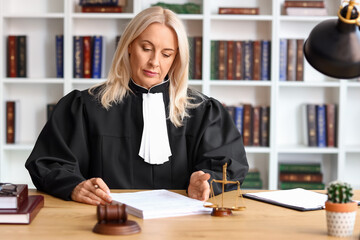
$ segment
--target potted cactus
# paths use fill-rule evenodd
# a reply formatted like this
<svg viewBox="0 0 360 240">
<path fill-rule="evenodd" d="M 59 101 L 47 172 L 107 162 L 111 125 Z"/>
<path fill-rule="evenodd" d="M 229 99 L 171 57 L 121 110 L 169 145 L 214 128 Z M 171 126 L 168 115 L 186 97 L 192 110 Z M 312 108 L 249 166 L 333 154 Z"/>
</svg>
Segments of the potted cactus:
<svg viewBox="0 0 360 240">
<path fill-rule="evenodd" d="M 352 236 L 353 232 L 357 209 L 357 203 L 352 200 L 353 193 L 352 188 L 348 183 L 337 181 L 333 181 L 335 182 L 331 182 L 327 188 L 328 199 L 325 204 L 326 214 L 327 220 L 328 234 L 332 236 L 341 237 Z"/>
</svg>

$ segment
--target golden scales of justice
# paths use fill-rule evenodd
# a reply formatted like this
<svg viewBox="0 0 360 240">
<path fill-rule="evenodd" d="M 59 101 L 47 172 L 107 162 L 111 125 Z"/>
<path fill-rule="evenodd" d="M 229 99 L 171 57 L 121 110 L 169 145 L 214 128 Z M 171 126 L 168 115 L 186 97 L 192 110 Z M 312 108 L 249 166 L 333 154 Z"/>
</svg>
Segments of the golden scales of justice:
<svg viewBox="0 0 360 240">
<path fill-rule="evenodd" d="M 226 175 L 227 168 L 227 164 L 226 162 L 223 166 L 223 176 L 222 180 L 217 180 L 213 179 L 210 183 L 210 198 L 212 198 L 212 200 L 216 202 L 215 204 L 208 205 L 204 205 L 205 207 L 209 207 L 213 208 L 213 210 L 211 214 L 213 216 L 227 216 L 232 215 L 232 211 L 241 211 L 245 210 L 246 206 L 245 208 L 243 197 L 240 190 L 240 182 L 238 181 L 228 181 Z M 237 184 L 237 193 L 235 199 L 235 206 L 231 207 L 224 207 L 224 195 L 225 185 L 228 184 Z M 221 183 L 222 185 L 222 192 L 219 196 L 221 195 L 221 204 L 217 203 L 217 199 L 220 197 L 215 198 L 215 196 L 213 188 L 213 182 L 217 183 Z M 239 196 L 241 200 L 242 206 L 238 206 L 238 196 Z"/>
</svg>

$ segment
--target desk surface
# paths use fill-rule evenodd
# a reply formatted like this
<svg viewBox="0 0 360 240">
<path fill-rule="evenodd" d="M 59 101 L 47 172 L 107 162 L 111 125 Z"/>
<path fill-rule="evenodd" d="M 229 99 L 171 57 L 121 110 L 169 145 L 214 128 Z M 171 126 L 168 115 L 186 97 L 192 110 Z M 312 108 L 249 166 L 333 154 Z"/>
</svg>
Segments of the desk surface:
<svg viewBox="0 0 360 240">
<path fill-rule="evenodd" d="M 0 239 L 4 239 L 8 240 L 13 239 L 19 240 L 26 239 L 84 239 L 88 240 L 95 239 L 169 239 L 174 240 L 181 239 L 226 239 L 226 240 L 237 239 L 337 239 L 327 236 L 326 220 L 325 211 L 321 210 L 305 212 L 301 212 L 272 205 L 244 198 L 246 210 L 239 212 L 232 216 L 228 217 L 213 217 L 209 215 L 198 215 L 158 219 L 150 219 L 144 220 L 129 215 L 129 219 L 137 221 L 141 228 L 141 233 L 127 236 L 115 236 L 101 235 L 93 233 L 92 229 L 96 223 L 96 207 L 74 202 L 61 200 L 48 195 L 43 194 L 45 197 L 45 205 L 30 225 L 0 225 Z M 360 223 L 360 207 L 357 214 L 356 224 L 353 235 L 351 239 L 359 239 Z M 229 201 L 236 193 L 236 191 L 225 194 L 225 202 Z M 360 199 L 360 189 L 355 192 L 354 199 Z M 34 191 L 29 191 L 33 194 L 42 194 L 42 193 Z M 233 205 L 233 201 L 228 205 Z"/>
</svg>

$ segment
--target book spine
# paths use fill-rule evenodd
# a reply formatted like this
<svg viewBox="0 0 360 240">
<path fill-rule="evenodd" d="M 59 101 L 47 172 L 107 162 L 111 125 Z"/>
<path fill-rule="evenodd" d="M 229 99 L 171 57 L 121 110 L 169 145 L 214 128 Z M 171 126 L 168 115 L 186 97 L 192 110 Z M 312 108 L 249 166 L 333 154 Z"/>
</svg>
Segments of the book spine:
<svg viewBox="0 0 360 240">
<path fill-rule="evenodd" d="M 244 61 L 243 59 L 244 65 L 244 80 L 252 80 L 253 76 L 253 42 L 251 41 L 244 41 Z"/>
<path fill-rule="evenodd" d="M 297 39 L 296 42 L 297 53 L 296 62 L 296 81 L 303 81 L 304 62 L 303 47 L 304 43 L 304 39 Z"/>
<path fill-rule="evenodd" d="M 56 50 L 56 66 L 57 78 L 63 78 L 63 62 L 64 64 L 63 57 L 64 53 L 63 51 L 64 47 L 63 40 L 63 35 L 57 35 L 55 36 Z"/>
<path fill-rule="evenodd" d="M 85 13 L 121 13 L 123 12 L 123 8 L 120 6 L 82 6 L 81 9 L 82 12 Z"/>
<path fill-rule="evenodd" d="M 259 8 L 230 8 L 220 7 L 218 11 L 219 14 L 231 14 L 248 15 L 258 15 L 259 13 Z"/>
<path fill-rule="evenodd" d="M 15 143 L 15 130 L 16 132 L 15 125 L 15 109 L 16 105 L 15 101 L 7 101 L 6 104 L 6 143 Z"/>
<path fill-rule="evenodd" d="M 316 119 L 317 127 L 317 143 L 318 147 L 326 147 L 326 120 L 325 105 L 317 105 L 316 107 L 317 121 Z"/>
<path fill-rule="evenodd" d="M 194 79 L 195 75 L 194 76 L 195 70 L 194 72 L 195 66 L 195 52 L 194 47 L 195 49 L 194 42 L 194 37 L 188 37 L 189 47 L 189 79 Z"/>
<path fill-rule="evenodd" d="M 219 75 L 219 79 L 221 80 L 225 80 L 226 66 L 226 62 L 227 60 L 225 52 L 227 51 L 227 42 L 222 40 L 220 40 L 219 43 L 219 70 L 218 68 Z"/>
<path fill-rule="evenodd" d="M 91 43 L 91 36 L 85 36 L 81 39 L 83 39 L 83 77 L 86 78 L 91 78 L 91 65 L 91 48 L 92 50 Z"/>
<path fill-rule="evenodd" d="M 313 174 L 311 173 L 287 173 L 281 172 L 280 175 L 279 179 L 280 181 L 289 182 L 322 182 L 323 180 L 323 175 L 320 173 Z"/>
<path fill-rule="evenodd" d="M 243 122 L 243 144 L 246 146 L 250 146 L 252 141 L 252 137 L 251 133 L 252 133 L 251 127 L 252 119 L 251 120 L 252 114 L 252 105 L 250 104 L 244 104 L 243 107 L 243 113 L 244 117 Z"/>
<path fill-rule="evenodd" d="M 243 42 L 241 41 L 236 41 L 235 44 L 235 55 L 234 59 L 235 63 L 235 70 L 234 68 L 235 74 L 234 72 L 236 81 L 237 80 L 239 80 L 243 79 L 243 57 L 242 59 L 243 53 Z"/>
<path fill-rule="evenodd" d="M 80 1 L 79 5 L 82 6 L 126 6 L 126 0 L 80 0 Z"/>
<path fill-rule="evenodd" d="M 279 171 L 282 172 L 289 172 L 306 173 L 319 173 L 321 172 L 321 168 L 320 164 L 290 164 L 282 163 L 280 164 L 279 165 Z"/>
<path fill-rule="evenodd" d="M 196 37 L 195 36 L 194 42 L 195 40 L 195 75 L 194 79 L 202 79 L 202 37 L 198 37 L 200 36 Z"/>
<path fill-rule="evenodd" d="M 243 130 L 242 132 L 243 126 L 243 106 L 239 105 L 234 107 L 234 121 L 237 128 L 242 135 Z"/>
<path fill-rule="evenodd" d="M 316 105 L 314 104 L 307 104 L 306 107 L 306 114 L 307 120 L 306 118 L 307 124 L 307 140 L 308 146 L 315 147 L 313 146 L 317 146 L 317 142 L 316 117 Z"/>
<path fill-rule="evenodd" d="M 257 180 L 260 179 L 260 172 L 257 170 L 251 170 L 253 171 L 249 171 L 246 176 L 245 179 L 246 180 L 251 180 L 249 181 L 253 180 Z"/>
<path fill-rule="evenodd" d="M 287 77 L 287 39 L 280 39 L 280 47 L 279 64 L 279 80 L 282 81 L 286 81 Z"/>
<path fill-rule="evenodd" d="M 287 39 L 287 80 L 290 81 L 295 81 L 296 79 L 296 58 L 297 60 L 296 51 L 296 39 Z"/>
<path fill-rule="evenodd" d="M 262 40 L 261 43 L 261 80 L 270 80 L 271 68 L 271 44 L 269 40 Z"/>
<path fill-rule="evenodd" d="M 262 181 L 261 179 L 255 180 L 247 180 L 245 179 L 242 184 L 242 186 L 241 184 L 242 189 L 262 189 Z"/>
<path fill-rule="evenodd" d="M 325 8 L 325 4 L 324 1 L 285 1 L 284 3 L 284 7 L 286 8 L 290 7 L 305 8 Z"/>
<path fill-rule="evenodd" d="M 326 104 L 326 123 L 327 141 L 327 146 L 330 147 L 335 147 L 336 145 L 336 105 L 334 104 Z"/>
<path fill-rule="evenodd" d="M 233 80 L 234 78 L 234 41 L 228 41 L 227 44 L 227 80 Z"/>
<path fill-rule="evenodd" d="M 253 80 L 260 80 L 261 68 L 261 44 L 260 40 L 256 40 L 254 41 L 253 42 Z"/>
<path fill-rule="evenodd" d="M 103 51 L 102 47 L 103 45 L 102 36 L 94 36 L 93 39 L 93 47 L 92 66 L 92 78 L 101 78 L 102 68 L 102 51 Z"/>
<path fill-rule="evenodd" d="M 260 145 L 263 146 L 269 146 L 269 129 L 270 111 L 270 107 L 268 106 L 263 106 L 261 107 L 260 128 L 260 135 L 261 133 L 260 141 Z"/>
<path fill-rule="evenodd" d="M 73 77 L 76 78 L 83 78 L 83 40 L 81 36 L 74 36 L 73 41 L 74 46 L 73 49 L 74 54 L 73 59 L 74 59 L 73 64 L 74 64 L 73 69 L 74 69 L 74 73 Z"/>
<path fill-rule="evenodd" d="M 293 16 L 328 16 L 326 8 L 301 8 L 289 7 L 285 9 L 286 15 Z"/>
<path fill-rule="evenodd" d="M 26 36 L 17 36 L 17 62 L 18 60 L 17 67 L 17 77 L 26 77 L 27 75 L 27 62 L 26 60 L 27 56 L 26 51 L 27 53 L 26 42 Z"/>
<path fill-rule="evenodd" d="M 7 50 L 7 77 L 17 77 L 17 37 L 12 35 L 10 35 L 9 37 L 8 35 Z"/>
<path fill-rule="evenodd" d="M 22 205 L 27 201 L 28 197 L 28 188 L 27 184 L 22 184 L 17 186 L 19 187 L 17 188 L 21 188 L 21 190 L 16 197 L 17 197 L 17 209 L 21 208 Z"/>
<path fill-rule="evenodd" d="M 255 146 L 260 146 L 260 121 L 261 107 L 259 106 L 254 106 L 252 110 L 252 140 L 253 138 L 252 145 Z"/>
</svg>

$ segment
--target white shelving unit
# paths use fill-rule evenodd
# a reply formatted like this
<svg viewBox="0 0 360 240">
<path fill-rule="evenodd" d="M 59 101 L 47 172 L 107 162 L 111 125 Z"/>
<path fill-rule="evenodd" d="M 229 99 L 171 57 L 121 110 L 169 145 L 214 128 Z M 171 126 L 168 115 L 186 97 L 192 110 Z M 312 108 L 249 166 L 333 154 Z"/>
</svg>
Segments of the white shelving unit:
<svg viewBox="0 0 360 240">
<path fill-rule="evenodd" d="M 321 162 L 325 184 L 332 180 L 339 179 L 350 182 L 354 188 L 360 189 L 360 175 L 356 172 L 360 167 L 360 125 L 358 121 L 360 117 L 360 83 L 353 80 L 342 81 L 324 76 L 315 70 L 305 61 L 303 82 L 279 82 L 279 39 L 284 38 L 306 38 L 314 26 L 323 20 L 335 17 L 341 0 L 325 0 L 329 17 L 295 17 L 283 15 L 282 5 L 285 0 L 166 0 L 167 3 L 181 3 L 192 2 L 202 5 L 203 14 L 180 15 L 186 26 L 189 36 L 203 36 L 203 80 L 191 80 L 190 85 L 227 104 L 247 103 L 271 105 L 270 128 L 270 147 L 246 147 L 250 167 L 260 169 L 265 189 L 278 189 L 278 163 L 283 162 Z M 126 25 L 138 12 L 156 2 L 158 0 L 129 0 L 124 14 L 113 14 L 81 13 L 76 0 L 1 0 L 0 5 L 0 55 L 2 59 L 0 66 L 0 130 L 0 182 L 26 183 L 33 187 L 24 165 L 36 139 L 46 121 L 46 104 L 56 102 L 63 96 L 74 89 L 86 89 L 94 84 L 105 80 L 106 73 L 110 65 L 115 47 L 115 37 L 121 34 Z M 210 80 L 210 44 L 212 40 L 262 40 L 271 40 L 271 81 L 230 81 Z M 303 145 L 303 136 L 301 106 L 305 103 L 336 103 L 338 107 L 338 125 L 337 148 L 310 148 Z M 104 35 L 105 43 L 105 71 L 102 79 L 73 79 L 72 74 L 72 35 Z M 27 35 L 27 78 L 6 78 L 6 39 L 9 34 Z M 18 125 L 18 142 L 14 144 L 5 144 L 5 104 L 6 100 L 19 100 L 20 110 L 17 115 Z M 64 79 L 56 78 L 55 57 L 55 34 L 64 34 Z M 240 7 L 260 7 L 260 15 L 253 16 L 233 15 L 218 15 L 217 10 L 219 6 Z"/>
</svg>

